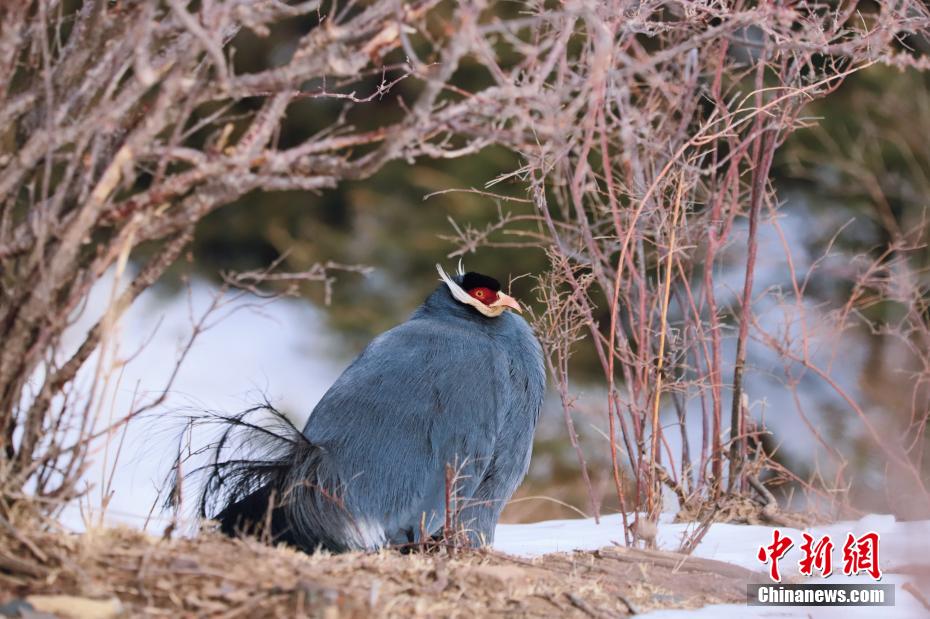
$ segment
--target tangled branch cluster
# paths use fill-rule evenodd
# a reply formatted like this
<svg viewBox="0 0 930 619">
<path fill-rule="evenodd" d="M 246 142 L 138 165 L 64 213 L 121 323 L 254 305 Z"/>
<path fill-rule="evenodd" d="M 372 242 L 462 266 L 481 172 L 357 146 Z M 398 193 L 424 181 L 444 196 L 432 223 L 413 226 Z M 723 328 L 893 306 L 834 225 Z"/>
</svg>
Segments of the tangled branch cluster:
<svg viewBox="0 0 930 619">
<path fill-rule="evenodd" d="M 848 75 L 874 64 L 923 69 L 927 59 L 909 49 L 908 39 L 927 40 L 930 15 L 919 2 L 885 2 L 873 13 L 861 14 L 856 2 L 833 6 L 811 3 L 699 3 L 639 2 L 634 12 L 619 4 L 579 3 L 551 23 L 553 33 L 538 70 L 525 72 L 547 86 L 534 96 L 551 112 L 530 121 L 539 146 L 524 152 L 527 164 L 517 173 L 526 180 L 547 237 L 552 270 L 540 287 L 549 291 L 561 284 L 565 294 L 545 293 L 548 313 L 537 322 L 554 357 L 553 368 L 568 407 L 567 359 L 583 329 L 597 353 L 608 389 L 607 411 L 613 477 L 623 510 L 641 510 L 655 517 L 662 507 L 660 485 L 671 487 L 683 508 L 715 503 L 727 493 L 758 487 L 760 432 L 750 417 L 743 381 L 750 337 L 762 341 L 787 361 L 786 373 L 808 370 L 848 403 L 856 425 L 864 427 L 881 457 L 929 507 L 923 451 L 927 397 L 918 380 L 908 441 L 898 441 L 884 434 L 814 357 L 810 332 L 769 334 L 753 313 L 759 225 L 780 206 L 769 177 L 775 153 L 790 133 L 805 123 L 800 113 L 809 102 L 832 94 Z M 810 426 L 837 475 L 813 485 L 833 503 L 848 489 L 844 456 Z M 741 260 L 742 284 L 732 295 L 716 280 L 724 260 Z M 797 323 L 804 325 L 805 281 L 792 269 L 788 277 L 794 290 L 786 302 L 798 309 Z M 698 453 L 692 453 L 686 417 L 697 414 L 702 435 Z M 679 453 L 671 453 L 667 428 L 681 433 Z M 913 319 L 927 303 L 925 297 L 907 310 Z M 668 409 L 677 421 L 664 427 L 660 411 Z M 734 345 L 733 357 L 723 358 L 726 342 Z M 739 256 L 732 251 L 737 240 L 746 248 Z M 846 322 L 832 334 L 842 339 Z M 922 337 L 930 332 L 924 318 Z"/>
<path fill-rule="evenodd" d="M 344 180 L 368 177 L 390 160 L 422 157 L 452 157 L 476 151 L 482 143 L 451 145 L 449 135 L 468 132 L 476 99 L 453 102 L 444 91 L 461 58 L 478 44 L 482 5 L 470 3 L 445 8 L 433 0 L 401 4 L 391 1 L 326 6 L 316 1 L 291 4 L 276 1 L 168 2 L 112 2 L 88 0 L 75 7 L 53 0 L 10 4 L 0 10 L 0 322 L 0 471 L 5 491 L 14 497 L 32 480 L 39 497 L 66 499 L 75 493 L 90 439 L 101 434 L 90 404 L 75 407 L 68 397 L 70 385 L 121 313 L 172 264 L 189 241 L 196 223 L 210 212 L 252 191 L 321 190 Z M 60 351 L 60 337 L 93 286 L 110 267 L 123 263 L 143 243 L 151 248 L 147 262 L 76 351 Z M 246 31 L 261 37 L 287 19 L 308 24 L 285 64 L 250 74 L 235 70 L 235 38 Z M 280 125 L 292 103 L 308 99 L 338 102 L 343 107 L 325 130 L 287 149 L 280 146 Z M 417 81 L 416 96 L 398 120 L 362 130 L 345 120 L 349 108 L 371 103 L 404 78 Z M 355 96 L 373 73 L 385 76 L 370 96 Z"/>
</svg>

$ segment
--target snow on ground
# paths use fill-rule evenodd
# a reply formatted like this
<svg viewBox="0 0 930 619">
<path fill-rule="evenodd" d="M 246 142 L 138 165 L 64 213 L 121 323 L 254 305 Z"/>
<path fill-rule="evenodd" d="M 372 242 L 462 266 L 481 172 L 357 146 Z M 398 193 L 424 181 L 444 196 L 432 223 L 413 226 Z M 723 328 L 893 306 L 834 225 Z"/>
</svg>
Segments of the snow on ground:
<svg viewBox="0 0 930 619">
<path fill-rule="evenodd" d="M 842 576 L 842 546 L 849 532 L 858 537 L 868 532 L 876 532 L 880 535 L 879 564 L 884 573 L 881 583 L 896 585 L 896 605 L 892 607 L 855 608 L 851 607 L 752 607 L 742 604 L 709 606 L 698 610 L 662 611 L 642 615 L 654 619 L 658 618 L 805 617 L 880 617 L 897 618 L 926 617 L 930 615 L 913 596 L 901 588 L 912 577 L 894 573 L 896 569 L 910 565 L 930 566 L 930 521 L 898 522 L 890 515 L 869 515 L 857 521 L 844 521 L 805 530 L 816 539 L 829 534 L 835 545 L 833 553 L 834 573 L 829 579 L 804 578 L 801 583 L 874 583 L 868 575 L 853 577 Z M 592 550 L 622 542 L 622 521 L 619 515 L 602 517 L 599 525 L 592 519 L 562 520 L 513 525 L 498 525 L 494 545 L 497 550 L 526 557 L 575 550 Z M 768 565 L 761 564 L 756 557 L 759 547 L 771 544 L 774 527 L 730 524 L 713 524 L 693 554 L 698 557 L 728 562 L 758 572 L 767 571 Z M 660 519 L 657 544 L 660 549 L 675 551 L 694 524 L 672 523 L 672 515 L 666 514 Z M 798 561 L 800 557 L 801 530 L 779 526 L 779 531 L 796 542 L 779 564 L 784 583 L 798 576 Z"/>
</svg>

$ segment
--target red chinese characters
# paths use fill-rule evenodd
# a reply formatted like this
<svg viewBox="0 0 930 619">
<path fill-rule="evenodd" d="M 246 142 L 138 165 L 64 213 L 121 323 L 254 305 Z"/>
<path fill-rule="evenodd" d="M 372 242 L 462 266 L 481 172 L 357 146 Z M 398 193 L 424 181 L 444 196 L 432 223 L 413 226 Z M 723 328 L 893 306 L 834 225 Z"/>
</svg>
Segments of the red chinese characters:
<svg viewBox="0 0 930 619">
<path fill-rule="evenodd" d="M 804 543 L 800 548 L 803 556 L 799 563 L 799 570 L 801 574 L 809 576 L 813 575 L 813 569 L 815 569 L 824 577 L 828 577 L 832 572 L 832 554 L 834 545 L 828 534 L 815 543 L 813 537 L 807 533 L 803 533 Z"/>
<path fill-rule="evenodd" d="M 879 565 L 879 534 L 870 531 L 857 539 L 849 532 L 843 548 L 843 573 L 852 576 L 864 571 L 871 575 L 873 579 L 879 580 L 882 574 Z"/>
<path fill-rule="evenodd" d="M 778 567 L 778 562 L 793 545 L 793 541 L 789 538 L 781 535 L 779 530 L 775 529 L 773 533 L 773 541 L 772 545 L 760 547 L 757 556 L 760 562 L 765 563 L 770 562 L 770 576 L 773 581 L 780 582 L 781 578 Z"/>
<path fill-rule="evenodd" d="M 852 533 L 848 533 L 843 549 L 843 575 L 853 576 L 865 572 L 878 581 L 882 575 L 879 565 L 879 533 L 869 532 L 857 538 Z M 800 547 L 802 557 L 798 563 L 800 575 L 828 577 L 833 573 L 833 556 L 834 544 L 829 534 L 818 539 L 807 533 L 802 533 L 804 542 Z M 758 560 L 764 564 L 769 563 L 770 578 L 776 582 L 782 582 L 778 563 L 794 545 L 794 541 L 787 535 L 782 535 L 780 530 L 774 529 L 772 544 L 760 547 L 757 554 Z"/>
</svg>

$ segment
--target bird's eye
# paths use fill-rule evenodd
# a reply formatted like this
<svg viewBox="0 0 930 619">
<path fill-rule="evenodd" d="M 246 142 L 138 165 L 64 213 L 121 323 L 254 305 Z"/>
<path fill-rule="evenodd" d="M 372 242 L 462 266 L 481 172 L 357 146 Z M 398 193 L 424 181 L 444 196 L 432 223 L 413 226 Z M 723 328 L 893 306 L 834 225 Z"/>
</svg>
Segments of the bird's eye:
<svg viewBox="0 0 930 619">
<path fill-rule="evenodd" d="M 483 290 L 478 290 L 474 293 L 477 298 L 482 299 L 484 298 L 485 294 Z"/>
</svg>

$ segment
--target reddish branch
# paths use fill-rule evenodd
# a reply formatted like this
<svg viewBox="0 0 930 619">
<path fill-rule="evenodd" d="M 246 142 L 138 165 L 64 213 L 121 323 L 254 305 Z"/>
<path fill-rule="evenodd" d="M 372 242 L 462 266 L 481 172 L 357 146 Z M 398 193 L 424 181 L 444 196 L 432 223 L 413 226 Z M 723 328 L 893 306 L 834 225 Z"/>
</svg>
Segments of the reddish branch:
<svg viewBox="0 0 930 619">
<path fill-rule="evenodd" d="M 750 461 L 749 439 L 758 440 L 757 422 L 744 423 L 750 414 L 743 401 L 749 361 L 747 345 L 755 330 L 753 284 L 758 263 L 758 230 L 764 222 L 764 205 L 778 205 L 769 173 L 781 141 L 799 126 L 798 113 L 813 100 L 829 96 L 852 72 L 897 57 L 895 38 L 915 33 L 926 38 L 930 21 L 922 3 L 904 1 L 865 13 L 853 2 L 836 9 L 807 2 L 715 5 L 605 2 L 568 2 L 563 14 L 542 13 L 531 40 L 513 43 L 518 50 L 530 50 L 530 61 L 514 71 L 492 66 L 496 86 L 521 95 L 520 109 L 500 108 L 510 127 L 530 129 L 535 139 L 519 146 L 525 165 L 495 180 L 526 179 L 551 267 L 539 285 L 565 289 L 545 296 L 548 310 L 536 323 L 557 368 L 566 367 L 568 355 L 580 346 L 581 327 L 604 373 L 607 465 L 622 506 L 639 511 L 661 504 L 654 476 L 669 480 L 683 502 L 716 502 L 727 492 L 747 489 L 740 480 L 764 467 L 797 483 L 769 453 L 764 464 Z M 658 392 L 667 393 L 676 413 L 668 418 L 682 437 L 681 453 L 672 455 L 665 434 L 669 425 L 654 416 Z M 495 236 L 510 230 L 504 221 L 480 233 L 460 234 L 462 252 L 497 243 Z M 730 296 L 714 275 L 739 255 L 742 291 Z M 667 235 L 678 179 L 686 179 L 682 218 Z M 568 372 L 555 372 L 573 441 Z M 699 460 L 689 452 L 687 427 L 700 426 L 702 443 Z M 669 304 L 665 303 L 663 260 L 674 251 Z M 732 392 L 729 442 L 724 442 L 723 399 L 727 390 Z M 734 253 L 733 243 L 745 231 L 747 252 Z M 804 483 L 803 489 L 829 495 L 835 490 Z M 924 428 L 928 415 L 913 415 L 912 428 Z M 724 359 L 725 345 L 734 344 L 735 356 Z M 586 467 L 591 455 L 579 453 L 580 465 Z M 920 69 L 924 59 L 915 57 L 908 65 Z M 576 321 L 572 328 L 559 325 L 567 319 Z M 786 352 L 787 366 L 797 362 Z M 829 385 L 829 374 L 817 375 Z M 699 409 L 688 405 L 699 398 Z"/>
</svg>

